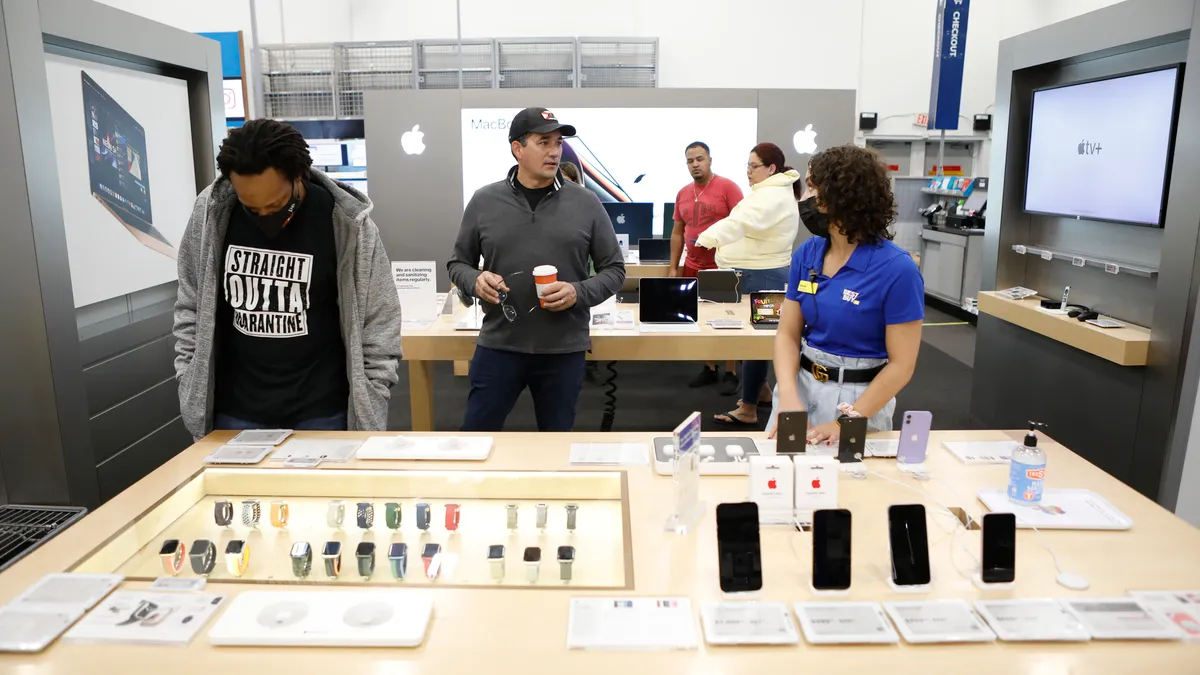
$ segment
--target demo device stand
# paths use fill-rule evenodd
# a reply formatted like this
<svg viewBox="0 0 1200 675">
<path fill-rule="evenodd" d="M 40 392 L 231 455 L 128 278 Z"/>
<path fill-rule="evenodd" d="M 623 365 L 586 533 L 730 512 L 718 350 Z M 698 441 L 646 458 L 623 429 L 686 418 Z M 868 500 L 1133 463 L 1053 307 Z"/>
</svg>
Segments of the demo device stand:
<svg viewBox="0 0 1200 675">
<path fill-rule="evenodd" d="M 664 526 L 664 530 L 680 534 L 687 534 L 703 516 L 704 505 L 699 498 L 700 461 L 699 452 L 701 428 L 700 412 L 694 412 L 674 430 L 673 435 L 676 452 L 673 459 L 674 467 L 675 506 L 673 514 L 668 518 Z"/>
</svg>

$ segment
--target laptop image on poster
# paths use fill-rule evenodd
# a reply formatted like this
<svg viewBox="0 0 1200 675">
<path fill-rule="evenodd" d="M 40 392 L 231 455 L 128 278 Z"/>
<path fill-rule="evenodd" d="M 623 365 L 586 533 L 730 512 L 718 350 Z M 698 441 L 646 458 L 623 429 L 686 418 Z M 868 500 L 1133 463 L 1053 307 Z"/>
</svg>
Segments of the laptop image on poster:
<svg viewBox="0 0 1200 675">
<path fill-rule="evenodd" d="M 639 328 L 641 333 L 700 333 L 698 318 L 699 295 L 698 290 L 699 280 L 692 278 L 666 278 L 644 277 L 640 279 L 639 304 Z"/>
<path fill-rule="evenodd" d="M 90 185 L 92 195 L 143 245 L 172 259 L 178 254 L 173 244 L 153 226 L 146 147 L 145 129 L 85 72 L 81 71 Z"/>
<path fill-rule="evenodd" d="M 783 305 L 785 297 L 785 292 L 781 291 L 751 293 L 751 327 L 757 330 L 777 330 L 780 318 L 780 311 Z"/>
</svg>

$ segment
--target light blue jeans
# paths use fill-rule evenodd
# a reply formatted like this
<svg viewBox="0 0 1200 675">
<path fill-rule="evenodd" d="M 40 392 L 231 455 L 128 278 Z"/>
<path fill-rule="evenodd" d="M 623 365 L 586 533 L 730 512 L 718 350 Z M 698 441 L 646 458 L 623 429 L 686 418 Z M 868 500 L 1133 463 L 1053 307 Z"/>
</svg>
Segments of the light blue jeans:
<svg viewBox="0 0 1200 675">
<path fill-rule="evenodd" d="M 870 384 L 868 383 L 841 383 L 831 380 L 823 383 L 818 382 L 809 371 L 801 370 L 797 379 L 799 396 L 807 411 L 809 427 L 814 427 L 836 420 L 839 415 L 837 408 L 840 403 L 854 404 Z M 853 370 L 873 368 L 887 363 L 887 359 L 848 358 L 827 353 L 805 344 L 801 352 L 814 362 L 830 368 L 847 368 Z M 892 431 L 896 401 L 893 397 L 883 408 L 868 420 L 868 431 Z M 779 409 L 779 395 L 777 385 L 773 390 L 772 411 L 765 430 L 771 432 L 775 426 Z"/>
</svg>

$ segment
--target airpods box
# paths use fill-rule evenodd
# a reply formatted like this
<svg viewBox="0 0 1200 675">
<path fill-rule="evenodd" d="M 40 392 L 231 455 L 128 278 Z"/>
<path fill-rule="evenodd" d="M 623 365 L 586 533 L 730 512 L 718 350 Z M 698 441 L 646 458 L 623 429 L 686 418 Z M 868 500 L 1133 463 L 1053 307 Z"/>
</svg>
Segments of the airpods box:
<svg viewBox="0 0 1200 675">
<path fill-rule="evenodd" d="M 806 455 L 798 455 L 793 458 L 794 470 L 794 507 L 797 519 L 802 523 L 812 523 L 812 512 L 816 510 L 837 508 L 838 504 L 837 492 L 840 462 L 833 457 Z"/>
<path fill-rule="evenodd" d="M 758 504 L 760 524 L 791 524 L 793 520 L 793 501 L 794 493 L 793 484 L 794 470 L 791 458 L 787 456 L 750 456 L 749 461 L 749 500 Z"/>
</svg>

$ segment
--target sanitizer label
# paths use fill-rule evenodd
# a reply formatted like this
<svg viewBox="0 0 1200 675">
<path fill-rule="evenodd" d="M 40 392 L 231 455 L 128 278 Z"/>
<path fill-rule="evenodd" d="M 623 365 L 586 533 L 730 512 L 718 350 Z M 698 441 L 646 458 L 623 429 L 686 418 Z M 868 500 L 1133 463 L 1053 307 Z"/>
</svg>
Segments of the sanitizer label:
<svg viewBox="0 0 1200 675">
<path fill-rule="evenodd" d="M 1009 499 L 1031 503 L 1038 503 L 1042 499 L 1046 463 L 1036 464 L 1028 464 L 1012 460 L 1010 466 L 1010 478 L 1008 488 Z"/>
</svg>

